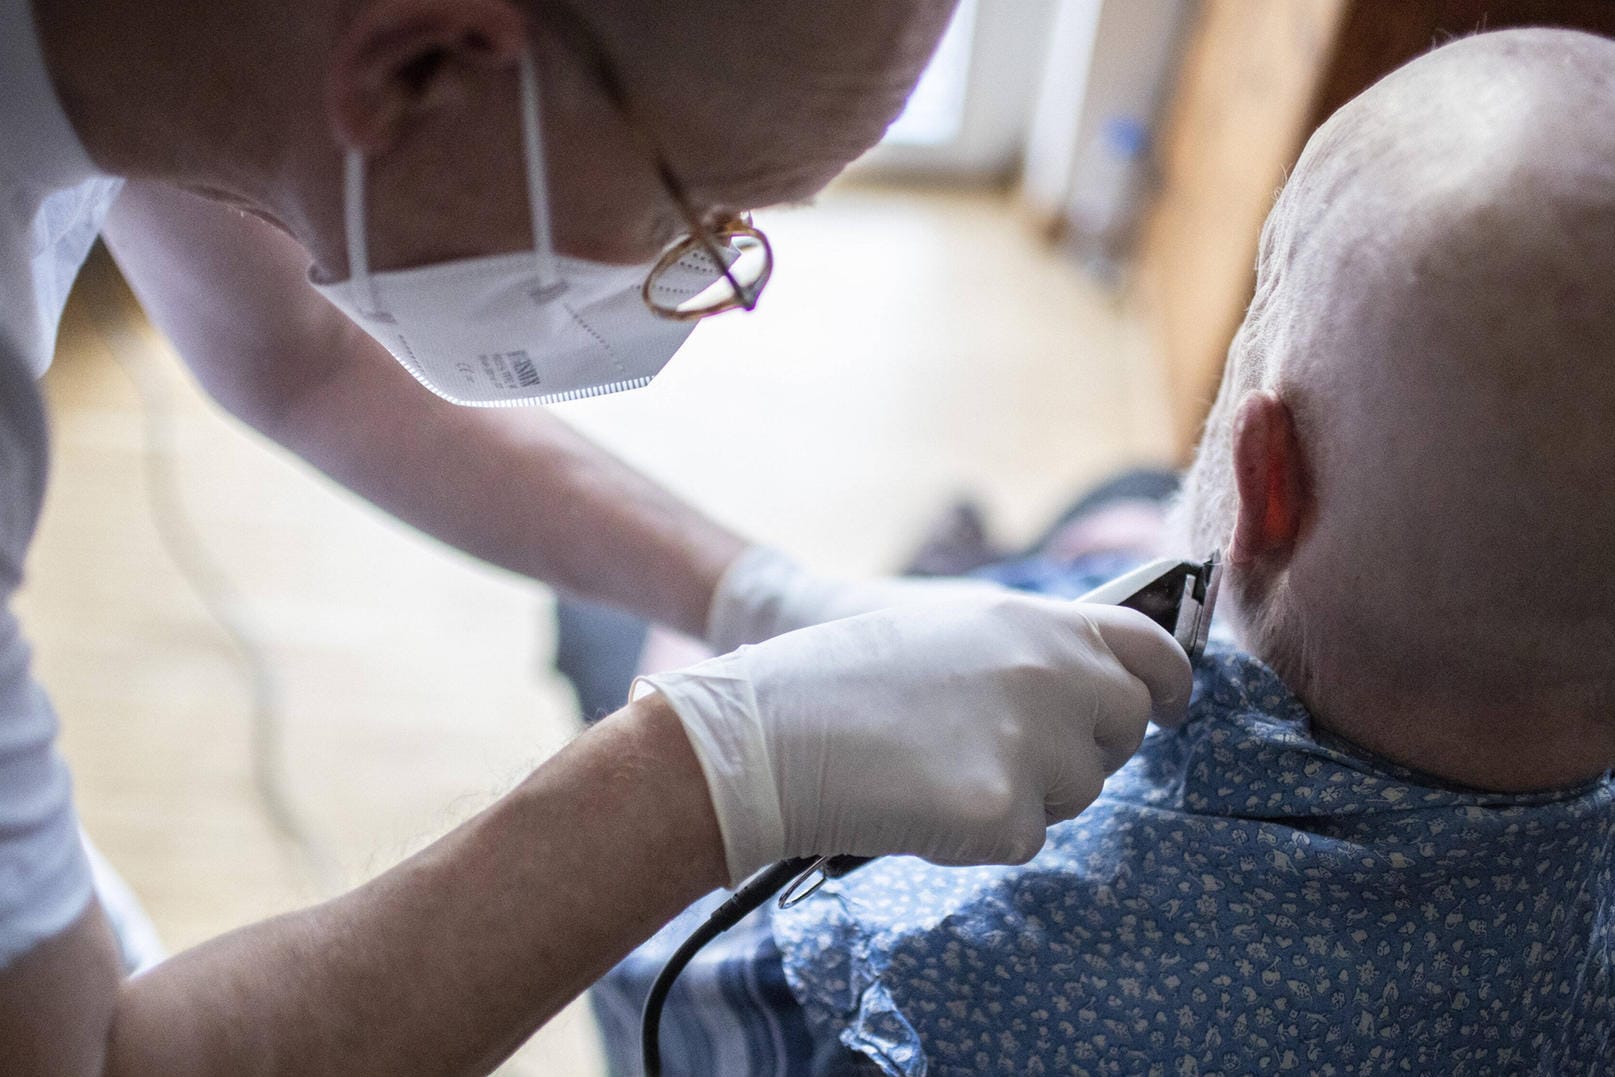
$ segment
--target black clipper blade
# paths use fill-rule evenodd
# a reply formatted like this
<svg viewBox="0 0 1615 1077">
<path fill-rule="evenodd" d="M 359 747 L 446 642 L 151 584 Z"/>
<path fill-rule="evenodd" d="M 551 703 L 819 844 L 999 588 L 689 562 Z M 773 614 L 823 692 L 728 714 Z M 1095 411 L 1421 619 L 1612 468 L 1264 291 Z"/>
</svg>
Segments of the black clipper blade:
<svg viewBox="0 0 1615 1077">
<path fill-rule="evenodd" d="M 1081 596 L 1078 601 L 1122 606 L 1143 613 L 1172 635 L 1192 660 L 1204 653 L 1222 574 L 1222 562 L 1219 553 L 1214 553 L 1202 563 L 1163 558 L 1144 565 Z"/>
</svg>

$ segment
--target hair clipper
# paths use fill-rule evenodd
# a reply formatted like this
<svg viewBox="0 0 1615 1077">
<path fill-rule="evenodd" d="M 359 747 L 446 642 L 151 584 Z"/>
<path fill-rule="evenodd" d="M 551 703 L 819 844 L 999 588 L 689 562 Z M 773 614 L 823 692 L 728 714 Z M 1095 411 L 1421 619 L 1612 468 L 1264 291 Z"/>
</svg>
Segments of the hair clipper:
<svg viewBox="0 0 1615 1077">
<path fill-rule="evenodd" d="M 1213 552 L 1203 563 L 1169 558 L 1157 559 L 1083 594 L 1075 601 L 1122 606 L 1143 613 L 1175 638 L 1192 662 L 1201 656 L 1207 641 L 1224 565 L 1219 552 Z M 838 855 L 820 857 L 788 886 L 779 898 L 780 908 L 789 908 L 810 896 L 828 879 L 839 878 L 869 862 L 873 857 Z"/>
</svg>

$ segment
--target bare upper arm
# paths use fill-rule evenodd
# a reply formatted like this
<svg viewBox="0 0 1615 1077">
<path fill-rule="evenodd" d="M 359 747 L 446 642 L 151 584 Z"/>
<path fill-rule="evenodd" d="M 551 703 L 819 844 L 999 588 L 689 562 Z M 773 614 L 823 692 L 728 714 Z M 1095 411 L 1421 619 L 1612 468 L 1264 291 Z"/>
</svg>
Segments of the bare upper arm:
<svg viewBox="0 0 1615 1077">
<path fill-rule="evenodd" d="M 0 1053 L 7 1077 L 30 1077 L 34 1075 L 97 1074 L 103 1072 L 122 973 L 115 939 L 98 903 L 92 901 L 84 913 L 65 931 L 34 948 L 0 972 Z"/>
<path fill-rule="evenodd" d="M 300 245 L 274 227 L 240 211 L 166 185 L 131 180 L 109 214 L 103 233 L 117 262 L 148 315 L 169 338 L 209 392 L 225 406 L 253 425 L 268 426 L 299 396 L 332 376 L 340 365 L 363 351 L 352 346 L 357 329 L 307 284 L 308 256 Z"/>
</svg>

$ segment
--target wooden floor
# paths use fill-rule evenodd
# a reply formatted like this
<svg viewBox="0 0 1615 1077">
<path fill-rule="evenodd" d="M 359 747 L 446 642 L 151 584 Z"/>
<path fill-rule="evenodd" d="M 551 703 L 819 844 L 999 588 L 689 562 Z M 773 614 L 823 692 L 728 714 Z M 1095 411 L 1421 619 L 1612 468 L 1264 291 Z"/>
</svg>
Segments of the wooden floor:
<svg viewBox="0 0 1615 1077">
<path fill-rule="evenodd" d="M 59 709 L 85 827 L 140 895 L 170 946 L 179 949 L 239 924 L 305 903 L 376 872 L 476 810 L 576 732 L 571 696 L 547 668 L 552 645 L 547 592 L 444 550 L 359 503 L 203 401 L 164 343 L 141 320 L 106 262 L 88 269 L 64 325 L 58 360 L 45 381 L 54 416 L 55 472 L 20 611 L 37 649 L 37 669 Z M 1122 464 L 1163 459 L 1170 446 L 1161 389 L 1136 322 L 1036 244 L 1000 197 L 841 187 L 811 206 L 758 215 L 776 245 L 778 272 L 759 311 L 705 325 L 659 382 L 640 392 L 566 405 L 559 413 L 735 526 L 830 570 L 871 571 L 891 565 L 944 500 L 963 491 L 981 495 L 1009 539 L 1028 535 L 1079 487 Z M 272 826 L 252 783 L 252 667 L 177 568 L 158 528 L 179 529 L 183 556 L 206 558 L 267 669 L 281 742 L 276 753 L 292 805 L 336 870 L 322 873 Z M 601 1062 L 586 1008 L 572 1007 L 501 1071 L 514 1074 L 596 1074 Z M 184 516 L 152 508 L 152 467 L 170 469 Z"/>
</svg>

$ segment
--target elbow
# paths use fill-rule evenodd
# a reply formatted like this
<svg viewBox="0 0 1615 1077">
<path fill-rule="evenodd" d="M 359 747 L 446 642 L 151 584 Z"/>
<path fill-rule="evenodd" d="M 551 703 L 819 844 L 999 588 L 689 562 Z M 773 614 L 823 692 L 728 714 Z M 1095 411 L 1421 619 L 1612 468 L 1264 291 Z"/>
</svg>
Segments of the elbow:
<svg viewBox="0 0 1615 1077">
<path fill-rule="evenodd" d="M 332 383 L 342 377 L 353 357 L 368 339 L 356 327 L 346 324 L 322 326 L 319 332 L 295 334 L 288 338 L 267 341 L 228 357 L 215 357 L 205 363 L 191 364 L 202 387 L 215 402 L 234 417 L 273 440 L 295 448 L 299 426 L 311 403 L 328 394 Z"/>
</svg>

